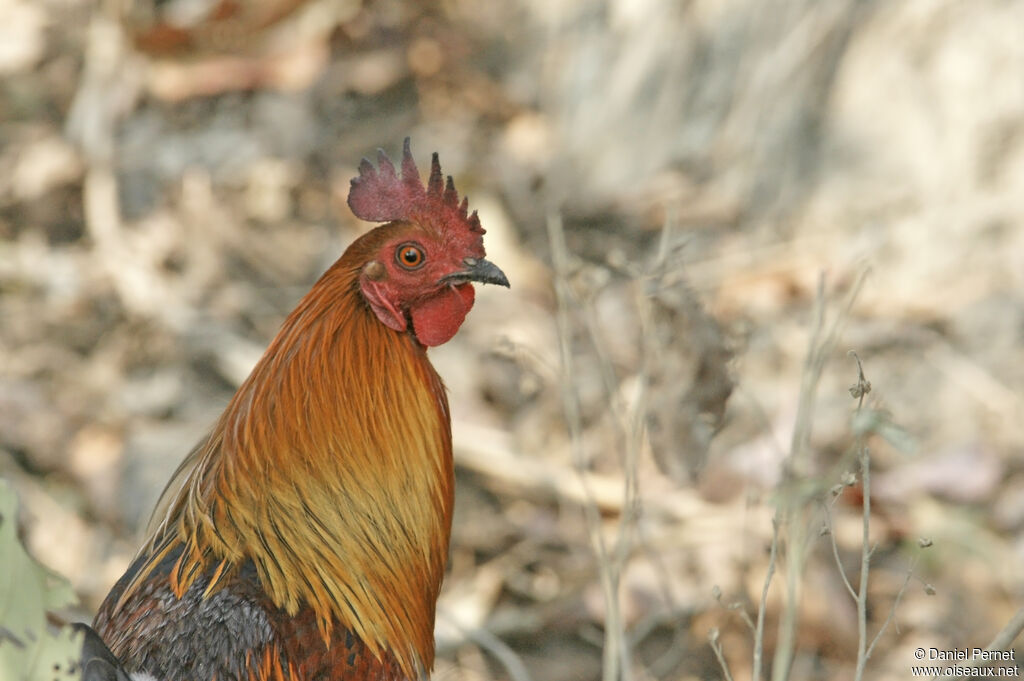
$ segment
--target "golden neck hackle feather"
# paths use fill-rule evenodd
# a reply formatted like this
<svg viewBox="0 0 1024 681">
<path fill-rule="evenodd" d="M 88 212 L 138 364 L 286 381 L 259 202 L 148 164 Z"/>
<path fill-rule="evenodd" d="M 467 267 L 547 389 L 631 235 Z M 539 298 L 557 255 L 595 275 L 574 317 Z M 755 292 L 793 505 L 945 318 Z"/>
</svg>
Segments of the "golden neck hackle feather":
<svg viewBox="0 0 1024 681">
<path fill-rule="evenodd" d="M 171 586 L 180 597 L 202 573 L 213 570 L 209 594 L 246 559 L 251 559 L 273 603 L 293 615 L 302 607 L 312 608 L 326 643 L 335 624 L 353 631 L 375 655 L 387 648 L 410 679 L 432 666 L 434 609 L 443 574 L 450 533 L 453 491 L 450 423 L 443 384 L 427 360 L 425 350 L 408 334 L 395 332 L 380 324 L 358 292 L 359 267 L 391 236 L 387 225 L 359 238 L 299 304 L 219 420 L 208 440 L 188 457 L 179 490 L 167 490 L 166 512 L 143 551 L 149 560 L 122 595 L 122 603 L 170 550 L 184 548 L 171 574 Z"/>
</svg>

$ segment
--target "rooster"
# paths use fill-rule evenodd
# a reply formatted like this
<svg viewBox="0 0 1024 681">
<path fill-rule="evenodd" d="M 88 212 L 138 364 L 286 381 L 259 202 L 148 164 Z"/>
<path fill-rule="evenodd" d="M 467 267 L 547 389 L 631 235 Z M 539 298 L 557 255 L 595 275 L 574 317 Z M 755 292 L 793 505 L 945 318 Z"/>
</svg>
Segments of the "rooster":
<svg viewBox="0 0 1024 681">
<path fill-rule="evenodd" d="M 299 303 L 206 438 L 192 451 L 169 485 L 141 553 L 105 599 L 93 623 L 99 639 L 87 630 L 83 668 L 96 670 L 92 678 L 152 677 L 158 681 L 402 680 L 424 678 L 433 666 L 435 606 L 447 558 L 453 506 L 453 466 L 448 405 L 444 386 L 425 351 L 454 336 L 475 301 L 472 282 L 510 285 L 501 270 L 485 258 L 480 221 L 441 173 L 436 152 L 426 187 L 422 184 L 406 138 L 400 172 L 381 150 L 377 168 L 364 158 L 347 200 L 357 218 L 384 223 L 356 239 Z"/>
</svg>

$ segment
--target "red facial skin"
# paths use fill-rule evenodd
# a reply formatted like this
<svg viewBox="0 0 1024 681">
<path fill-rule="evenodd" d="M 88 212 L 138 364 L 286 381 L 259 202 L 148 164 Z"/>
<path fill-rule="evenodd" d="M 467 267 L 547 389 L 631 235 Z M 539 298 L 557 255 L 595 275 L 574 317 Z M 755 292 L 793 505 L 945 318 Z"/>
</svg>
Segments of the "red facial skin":
<svg viewBox="0 0 1024 681">
<path fill-rule="evenodd" d="M 376 259 L 365 266 L 359 280 L 363 295 L 380 321 L 395 331 L 406 332 L 410 319 L 417 339 L 426 347 L 437 346 L 450 340 L 459 329 L 474 302 L 475 293 L 472 284 L 446 282 L 444 277 L 466 270 L 465 258 L 484 258 L 480 235 L 474 234 L 469 238 L 460 239 L 461 243 L 441 239 L 429 231 L 410 224 L 399 236 L 391 239 L 381 248 Z M 404 262 L 401 255 L 411 248 L 420 253 L 420 261 L 414 265 Z"/>
</svg>

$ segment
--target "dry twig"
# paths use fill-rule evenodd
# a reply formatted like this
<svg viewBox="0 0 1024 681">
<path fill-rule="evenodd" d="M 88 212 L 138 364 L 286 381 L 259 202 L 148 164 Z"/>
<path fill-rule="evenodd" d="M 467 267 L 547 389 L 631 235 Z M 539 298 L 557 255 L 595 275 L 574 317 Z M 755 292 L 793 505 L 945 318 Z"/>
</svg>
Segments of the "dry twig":
<svg viewBox="0 0 1024 681">
<path fill-rule="evenodd" d="M 583 506 L 588 534 L 598 560 L 600 580 L 606 608 L 602 672 L 604 681 L 616 681 L 629 677 L 628 652 L 619 596 L 620 578 L 627 551 L 623 547 L 628 531 L 624 518 L 620 523 L 619 536 L 613 551 L 609 549 L 601 529 L 601 518 L 594 493 L 585 474 L 587 467 L 587 459 L 583 450 L 583 429 L 575 378 L 575 365 L 571 343 L 572 331 L 570 310 L 575 302 L 568 281 L 569 262 L 560 215 L 554 214 L 548 218 L 548 232 L 555 275 L 555 287 L 558 304 L 557 316 L 561 362 L 563 368 L 562 387 L 562 399 L 570 440 L 573 461 L 588 502 Z M 632 507 L 631 495 L 635 493 L 635 483 L 631 485 L 627 479 L 623 492 L 624 500 L 623 509 Z"/>
<path fill-rule="evenodd" d="M 784 537 L 786 550 L 786 593 L 785 604 L 780 614 L 778 642 L 776 646 L 772 675 L 773 681 L 783 681 L 788 678 L 795 650 L 800 597 L 801 578 L 808 553 L 811 534 L 807 507 L 817 486 L 808 484 L 811 467 L 809 446 L 817 389 L 825 364 L 837 341 L 841 329 L 868 273 L 864 271 L 858 277 L 848 295 L 845 303 L 826 332 L 824 276 L 819 277 L 815 309 L 816 320 L 804 366 L 797 415 L 789 454 L 786 464 L 786 474 L 778 500 L 775 521 L 780 527 L 773 541 L 772 551 L 776 552 L 780 537 Z M 770 568 L 765 581 L 766 594 L 774 571 Z M 761 669 L 755 668 L 753 675 L 755 681 L 760 679 Z M 755 652 L 764 641 L 755 639 Z M 763 629 L 759 634 L 763 640 Z"/>
</svg>

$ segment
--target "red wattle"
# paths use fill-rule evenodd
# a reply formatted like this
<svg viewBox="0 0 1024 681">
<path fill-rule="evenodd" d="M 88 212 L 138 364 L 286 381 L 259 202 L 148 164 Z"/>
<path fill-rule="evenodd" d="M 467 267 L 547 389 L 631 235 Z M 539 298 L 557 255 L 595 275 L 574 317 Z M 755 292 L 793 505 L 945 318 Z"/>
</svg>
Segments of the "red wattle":
<svg viewBox="0 0 1024 681">
<path fill-rule="evenodd" d="M 443 344 L 453 337 L 465 319 L 475 300 L 475 293 L 472 285 L 467 283 L 452 287 L 448 287 L 437 294 L 414 305 L 410 311 L 416 336 L 423 345 L 431 347 Z"/>
</svg>

